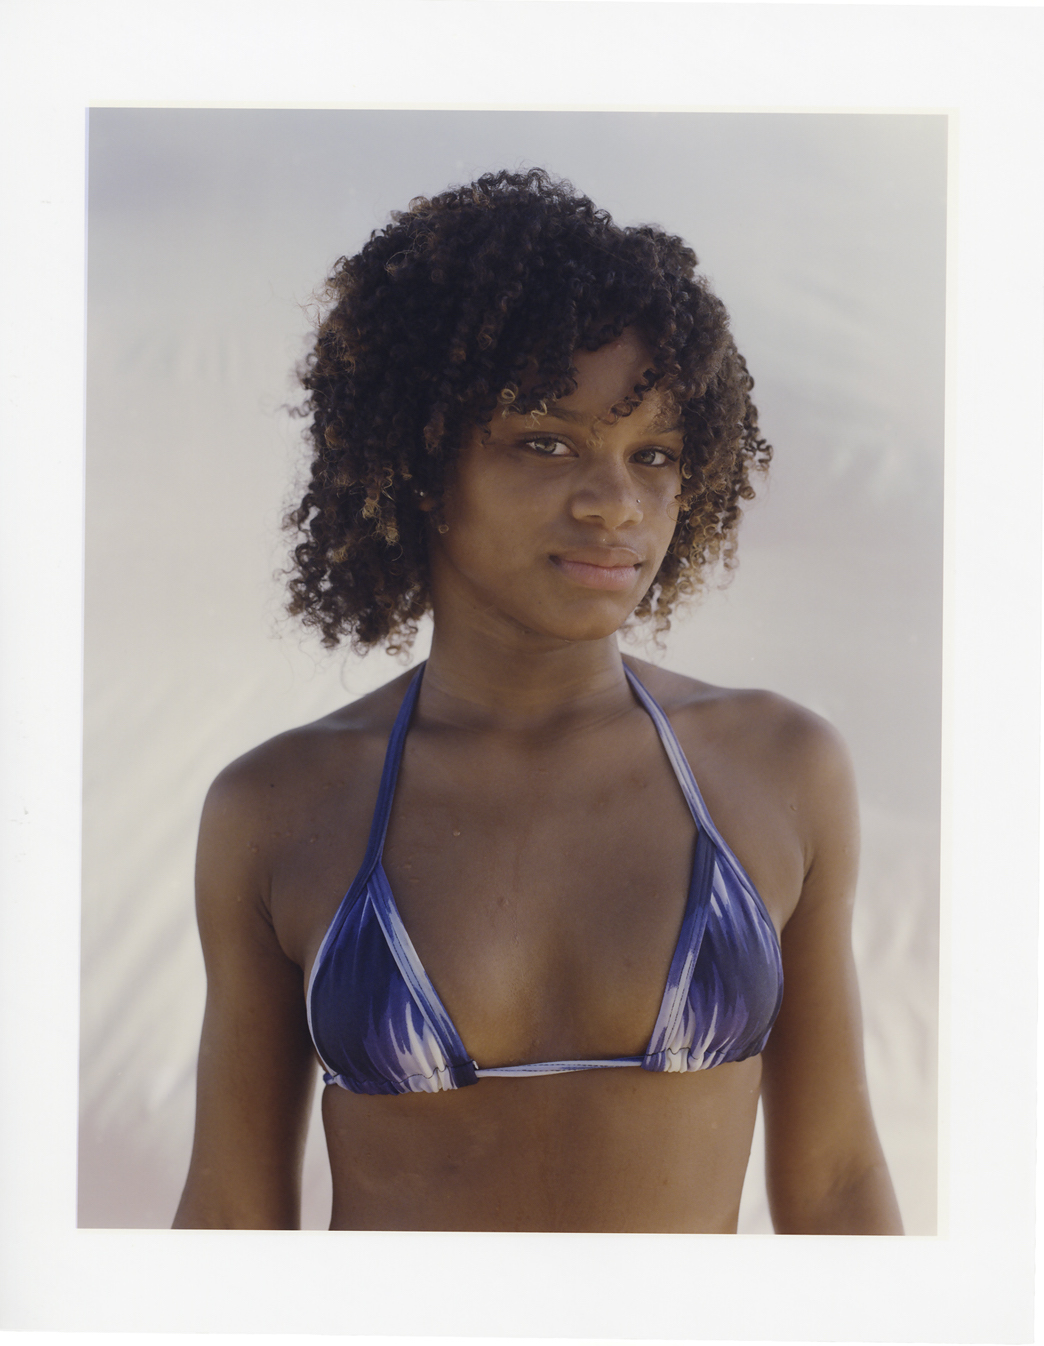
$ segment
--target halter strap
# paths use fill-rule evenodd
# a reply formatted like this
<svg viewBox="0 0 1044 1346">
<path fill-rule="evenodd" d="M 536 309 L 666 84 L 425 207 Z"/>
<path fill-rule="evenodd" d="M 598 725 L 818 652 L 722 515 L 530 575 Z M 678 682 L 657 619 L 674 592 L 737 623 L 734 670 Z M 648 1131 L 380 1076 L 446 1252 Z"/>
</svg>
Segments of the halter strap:
<svg viewBox="0 0 1044 1346">
<path fill-rule="evenodd" d="M 398 774 L 410 721 L 419 693 L 425 665 L 422 661 L 410 682 L 394 722 L 387 747 L 365 855 L 360 873 L 370 874 L 380 858 L 387 833 Z"/>
<path fill-rule="evenodd" d="M 463 1071 L 466 1083 L 476 1076 L 505 1076 L 562 1073 L 588 1069 L 633 1066 L 662 1070 L 666 1044 L 672 1040 L 687 999 L 688 989 L 707 923 L 713 886 L 715 841 L 718 837 L 688 763 L 666 714 L 629 667 L 623 669 L 637 701 L 650 716 L 697 827 L 695 853 L 686 905 L 655 1026 L 645 1056 L 597 1060 L 544 1062 L 479 1069 L 472 1060 L 409 938 L 386 879 L 378 868 L 389 823 L 396 782 L 412 713 L 418 697 L 425 666 L 422 662 L 412 678 L 395 719 L 387 747 L 365 858 L 356 881 L 377 878 L 370 896 L 393 955 L 414 998 L 442 1046 L 451 1070 Z"/>
<path fill-rule="evenodd" d="M 371 860 L 378 858 L 382 850 L 388 827 L 397 778 L 410 721 L 419 693 L 426 661 L 418 666 L 401 703 L 388 742 L 363 867 L 369 869 Z M 624 665 L 624 673 L 635 696 L 652 720 L 691 813 L 699 828 L 711 832 L 716 841 L 720 841 L 689 764 L 664 711 L 631 669 Z"/>
</svg>

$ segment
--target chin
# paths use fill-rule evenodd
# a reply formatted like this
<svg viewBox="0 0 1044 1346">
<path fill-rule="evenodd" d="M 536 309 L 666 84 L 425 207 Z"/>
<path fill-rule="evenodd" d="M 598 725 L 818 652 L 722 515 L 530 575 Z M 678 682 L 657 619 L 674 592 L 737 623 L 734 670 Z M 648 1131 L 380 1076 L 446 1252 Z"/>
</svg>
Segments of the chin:
<svg viewBox="0 0 1044 1346">
<path fill-rule="evenodd" d="M 624 626 L 637 605 L 637 601 L 622 610 L 618 607 L 609 612 L 563 613 L 556 619 L 550 618 L 547 613 L 541 614 L 540 619 L 534 621 L 521 617 L 520 624 L 527 634 L 578 643 L 604 640 L 613 636 Z"/>
</svg>

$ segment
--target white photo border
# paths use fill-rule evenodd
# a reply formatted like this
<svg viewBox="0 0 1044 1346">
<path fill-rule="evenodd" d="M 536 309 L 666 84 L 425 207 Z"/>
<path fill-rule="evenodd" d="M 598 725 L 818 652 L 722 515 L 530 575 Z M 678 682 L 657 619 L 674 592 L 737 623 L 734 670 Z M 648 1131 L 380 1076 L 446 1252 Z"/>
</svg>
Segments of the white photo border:
<svg viewBox="0 0 1044 1346">
<path fill-rule="evenodd" d="M 3 794 L 5 902 L 0 920 L 0 1267 L 0 1326 L 13 1330 L 732 1340 L 1019 1341 L 1032 1334 L 1040 680 L 1042 94 L 1037 87 L 1044 30 L 1037 7 L 640 3 L 635 0 L 311 0 L 292 6 L 261 1 L 12 0 L 6 11 L 5 179 L 21 205 L 2 225 L 4 508 Z M 947 373 L 947 517 L 942 1098 L 944 1221 L 937 1239 L 251 1233 L 77 1230 L 75 1210 L 83 512 L 84 148 L 90 105 L 667 109 L 713 111 L 948 112 L 953 133 Z"/>
</svg>

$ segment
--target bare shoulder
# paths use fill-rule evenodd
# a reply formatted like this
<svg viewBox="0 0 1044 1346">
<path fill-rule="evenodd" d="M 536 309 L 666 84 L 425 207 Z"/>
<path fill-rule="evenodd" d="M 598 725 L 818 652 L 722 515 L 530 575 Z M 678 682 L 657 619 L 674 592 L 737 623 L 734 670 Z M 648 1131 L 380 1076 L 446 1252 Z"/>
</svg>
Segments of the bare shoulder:
<svg viewBox="0 0 1044 1346">
<path fill-rule="evenodd" d="M 215 831 L 257 857 L 270 859 L 282 842 L 293 838 L 298 825 L 313 818 L 316 802 L 335 789 L 342 791 L 355 780 L 366 779 L 379 769 L 392 725 L 412 673 L 407 673 L 320 719 L 279 733 L 229 763 L 212 781 L 204 806 L 201 839 Z"/>
<path fill-rule="evenodd" d="M 781 927 L 793 911 L 804 882 L 813 869 L 838 876 L 832 887 L 841 894 L 851 890 L 859 848 L 859 827 L 854 775 L 848 750 L 839 732 L 823 717 L 778 694 L 766 690 L 723 688 L 645 663 L 634 670 L 665 709 L 697 779 L 712 817 L 757 879 L 760 892 L 781 894 L 776 911 Z"/>
<path fill-rule="evenodd" d="M 708 742 L 727 746 L 730 752 L 755 759 L 762 771 L 776 769 L 791 777 L 806 778 L 810 781 L 824 773 L 851 769 L 847 747 L 837 729 L 820 715 L 775 692 L 759 689 L 721 687 L 640 661 L 628 659 L 630 665 L 667 712 L 682 742 L 694 734 Z"/>
</svg>

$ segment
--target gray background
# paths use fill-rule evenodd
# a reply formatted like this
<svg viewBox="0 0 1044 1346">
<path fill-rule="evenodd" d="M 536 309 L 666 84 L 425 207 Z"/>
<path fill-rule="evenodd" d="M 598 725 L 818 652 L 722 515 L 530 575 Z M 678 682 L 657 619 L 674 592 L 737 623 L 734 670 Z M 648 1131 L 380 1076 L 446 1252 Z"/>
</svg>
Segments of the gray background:
<svg viewBox="0 0 1044 1346">
<path fill-rule="evenodd" d="M 80 1225 L 146 1227 L 170 1224 L 191 1142 L 194 1058 L 205 990 L 190 898 L 194 833 L 206 784 L 228 759 L 288 725 L 319 715 L 400 671 L 389 659 L 328 657 L 281 619 L 279 518 L 300 468 L 300 426 L 284 410 L 297 396 L 289 372 L 304 350 L 313 290 L 339 254 L 354 251 L 390 209 L 491 168 L 537 163 L 570 178 L 624 224 L 651 220 L 687 237 L 731 312 L 776 462 L 741 531 L 740 566 L 732 583 L 677 623 L 663 658 L 679 670 L 722 683 L 769 686 L 830 717 L 850 740 L 862 789 L 865 851 L 856 929 L 873 1102 L 909 1232 L 934 1232 L 945 196 L 945 119 L 933 116 L 616 113 L 365 112 L 100 109 L 90 115 L 88 406 Z M 305 1223 L 322 1228 L 328 1216 L 328 1181 L 320 1137 L 313 1136 L 306 1165 Z M 740 1228 L 768 1230 L 758 1155 L 752 1158 Z"/>
</svg>

